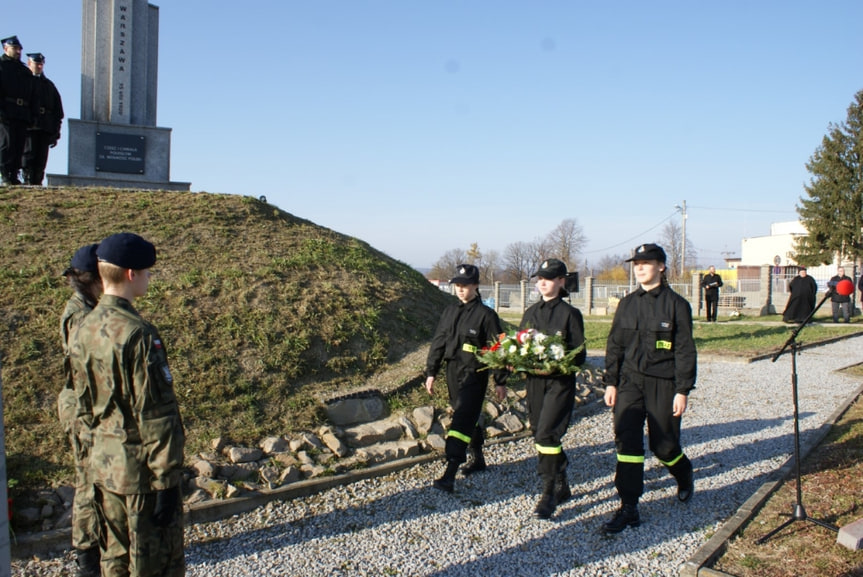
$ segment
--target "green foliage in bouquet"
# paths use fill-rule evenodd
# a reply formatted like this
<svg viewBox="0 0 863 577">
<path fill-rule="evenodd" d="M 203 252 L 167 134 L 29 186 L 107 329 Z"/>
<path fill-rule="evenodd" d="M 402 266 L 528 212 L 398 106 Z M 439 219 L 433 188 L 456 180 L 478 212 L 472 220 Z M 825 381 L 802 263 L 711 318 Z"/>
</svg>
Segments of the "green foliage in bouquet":
<svg viewBox="0 0 863 577">
<path fill-rule="evenodd" d="M 583 342 L 578 348 L 567 351 L 565 342 L 561 334 L 547 335 L 531 328 L 518 331 L 500 334 L 495 342 L 477 352 L 476 356 L 488 369 L 505 369 L 517 373 L 525 373 L 537 375 L 568 374 L 576 373 L 582 368 L 575 363 L 575 358 L 585 347 Z"/>
</svg>

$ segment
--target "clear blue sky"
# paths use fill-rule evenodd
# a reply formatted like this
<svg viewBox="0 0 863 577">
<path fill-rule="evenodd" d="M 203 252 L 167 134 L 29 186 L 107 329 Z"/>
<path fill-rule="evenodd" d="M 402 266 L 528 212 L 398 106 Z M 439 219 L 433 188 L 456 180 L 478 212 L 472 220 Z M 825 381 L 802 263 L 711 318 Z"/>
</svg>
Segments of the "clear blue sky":
<svg viewBox="0 0 863 577">
<path fill-rule="evenodd" d="M 296 0 L 155 0 L 160 10 L 158 125 L 173 128 L 171 179 L 192 182 L 192 190 L 258 196 L 293 214 L 358 238 L 415 267 L 428 267 L 448 250 L 476 243 L 485 252 L 543 236 L 566 218 L 576 218 L 589 240 L 584 257 L 592 261 L 659 237 L 661 225 L 685 199 L 688 209 L 687 234 L 702 264 L 720 263 L 723 252 L 739 253 L 741 238 L 768 234 L 770 223 L 796 219 L 795 207 L 809 176 L 804 166 L 833 122 L 842 122 L 855 93 L 863 87 L 863 2 L 856 0 L 615 1 Z M 68 118 L 80 118 L 81 3 L 75 0 L 7 2 L 2 11 L 0 38 L 17 33 L 27 52 L 40 51 L 47 55 L 46 74 L 61 90 Z M 66 130 L 60 144 L 52 152 L 48 172 L 67 172 Z"/>
</svg>

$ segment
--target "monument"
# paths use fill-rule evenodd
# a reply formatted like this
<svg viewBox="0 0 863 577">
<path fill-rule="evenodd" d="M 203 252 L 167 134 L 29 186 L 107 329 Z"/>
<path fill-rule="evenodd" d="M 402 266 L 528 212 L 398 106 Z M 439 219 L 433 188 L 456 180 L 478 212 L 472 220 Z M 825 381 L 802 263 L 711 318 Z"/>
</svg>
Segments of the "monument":
<svg viewBox="0 0 863 577">
<path fill-rule="evenodd" d="M 48 186 L 101 186 L 139 189 L 190 190 L 190 182 L 170 182 L 170 150 L 171 128 L 156 127 L 159 9 L 145 0 L 83 0 L 82 40 L 81 105 L 80 119 L 70 119 L 68 125 L 68 175 L 48 174 Z"/>
</svg>

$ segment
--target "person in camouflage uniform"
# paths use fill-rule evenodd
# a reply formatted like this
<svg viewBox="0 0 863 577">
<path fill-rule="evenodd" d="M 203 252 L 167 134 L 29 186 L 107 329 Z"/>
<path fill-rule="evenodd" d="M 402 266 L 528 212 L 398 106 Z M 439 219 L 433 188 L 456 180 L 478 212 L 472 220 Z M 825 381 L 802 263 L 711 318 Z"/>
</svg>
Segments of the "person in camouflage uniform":
<svg viewBox="0 0 863 577">
<path fill-rule="evenodd" d="M 91 442 L 89 432 L 92 421 L 92 413 L 89 403 L 78 406 L 78 399 L 72 383 L 69 348 L 69 336 L 96 305 L 103 289 L 98 272 L 96 252 L 97 244 L 82 246 L 73 256 L 70 265 L 63 273 L 75 292 L 67 303 L 60 319 L 60 334 L 64 357 L 65 384 L 58 396 L 58 410 L 60 422 L 70 439 L 76 471 L 75 490 L 72 513 L 72 543 L 77 556 L 78 577 L 98 577 L 100 573 L 98 523 L 93 501 L 94 493 L 92 481 L 89 477 L 88 461 Z"/>
<path fill-rule="evenodd" d="M 99 272 L 103 281 L 104 293 L 98 304 L 73 333 L 70 342 L 73 382 L 78 397 L 90 396 L 93 414 L 90 465 L 102 534 L 100 545 L 102 574 L 111 577 L 172 577 L 185 575 L 181 489 L 181 479 L 185 436 L 165 348 L 156 327 L 143 319 L 133 306 L 134 298 L 145 296 L 149 283 L 150 269 L 156 261 L 156 249 L 150 242 L 133 233 L 120 233 L 104 238 L 97 250 Z"/>
</svg>

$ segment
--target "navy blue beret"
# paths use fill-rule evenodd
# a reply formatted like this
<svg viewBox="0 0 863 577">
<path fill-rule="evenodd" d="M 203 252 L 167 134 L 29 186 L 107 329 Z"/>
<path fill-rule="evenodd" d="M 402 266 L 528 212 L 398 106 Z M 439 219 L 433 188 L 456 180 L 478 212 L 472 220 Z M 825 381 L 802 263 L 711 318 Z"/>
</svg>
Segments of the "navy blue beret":
<svg viewBox="0 0 863 577">
<path fill-rule="evenodd" d="M 63 273 L 64 276 L 70 274 L 75 269 L 82 272 L 89 272 L 94 273 L 98 271 L 97 260 L 97 252 L 98 244 L 91 244 L 83 246 L 76 251 L 71 259 L 70 266 Z"/>
<path fill-rule="evenodd" d="M 23 48 L 17 36 L 11 36 L 0 40 L 3 45 L 7 45 L 15 47 Z"/>
<path fill-rule="evenodd" d="M 99 245 L 96 253 L 99 260 L 118 266 L 125 269 L 140 270 L 151 268 L 156 263 L 156 249 L 152 243 L 133 233 L 124 232 L 112 235 L 104 239 Z"/>
<path fill-rule="evenodd" d="M 45 62 L 45 58 L 43 54 L 38 52 L 36 53 L 28 53 L 27 55 L 29 59 L 36 63 L 43 63 Z"/>
</svg>

